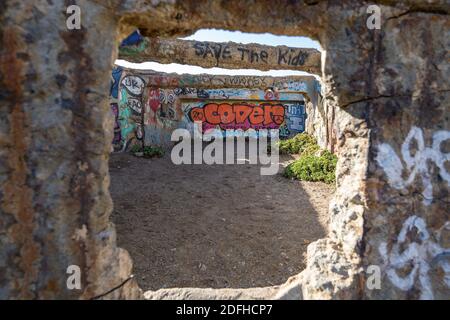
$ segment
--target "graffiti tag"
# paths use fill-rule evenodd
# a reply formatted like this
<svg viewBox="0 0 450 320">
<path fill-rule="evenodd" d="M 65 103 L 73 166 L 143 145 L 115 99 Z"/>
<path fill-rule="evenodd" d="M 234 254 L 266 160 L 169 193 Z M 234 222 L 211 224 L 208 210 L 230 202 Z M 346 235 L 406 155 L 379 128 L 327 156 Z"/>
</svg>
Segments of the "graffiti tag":
<svg viewBox="0 0 450 320">
<path fill-rule="evenodd" d="M 285 114 L 283 105 L 279 104 L 267 104 L 255 105 L 240 103 L 231 104 L 227 103 L 215 104 L 217 103 L 209 103 L 202 107 L 195 107 L 189 110 L 188 115 L 192 122 L 201 122 L 207 125 L 214 126 L 219 126 L 223 129 L 241 129 L 246 130 L 250 128 L 256 129 L 267 128 L 275 129 L 279 127 L 284 121 Z"/>
<path fill-rule="evenodd" d="M 130 76 L 123 77 L 122 84 L 127 90 L 130 94 L 138 96 L 142 94 L 145 86 L 145 82 L 141 77 L 132 75 L 128 75 Z"/>
<path fill-rule="evenodd" d="M 428 261 L 440 265 L 445 274 L 444 278 L 447 286 L 450 287 L 450 264 L 448 260 L 450 253 L 450 249 L 444 249 L 438 244 L 443 230 L 450 230 L 450 223 L 448 222 L 439 230 L 436 236 L 437 242 L 434 242 L 427 229 L 426 222 L 421 218 L 415 215 L 411 215 L 404 223 L 395 243 L 389 251 L 386 242 L 381 243 L 379 247 L 379 251 L 384 261 L 388 278 L 396 287 L 404 291 L 407 291 L 413 288 L 416 281 L 420 283 L 420 299 L 433 299 L 433 292 L 429 275 L 430 265 Z M 406 268 L 409 272 L 405 273 Z"/>
<path fill-rule="evenodd" d="M 441 151 L 441 144 L 450 139 L 450 131 L 441 130 L 434 133 L 431 147 L 426 148 L 422 129 L 413 126 L 401 147 L 401 152 L 405 167 L 402 163 L 401 159 L 390 145 L 385 142 L 379 145 L 376 161 L 384 170 L 387 176 L 389 184 L 396 189 L 401 190 L 412 184 L 417 176 L 421 178 L 424 189 L 422 193 L 424 197 L 423 203 L 428 206 L 433 200 L 433 186 L 431 180 L 432 170 L 428 164 L 430 162 L 434 163 L 439 170 L 439 174 L 447 183 L 450 187 L 450 173 L 446 171 L 445 162 L 450 161 L 450 152 L 446 153 Z M 410 172 L 405 179 L 402 175 L 404 171 Z M 416 145 L 415 152 L 412 146 L 413 141 Z"/>
</svg>

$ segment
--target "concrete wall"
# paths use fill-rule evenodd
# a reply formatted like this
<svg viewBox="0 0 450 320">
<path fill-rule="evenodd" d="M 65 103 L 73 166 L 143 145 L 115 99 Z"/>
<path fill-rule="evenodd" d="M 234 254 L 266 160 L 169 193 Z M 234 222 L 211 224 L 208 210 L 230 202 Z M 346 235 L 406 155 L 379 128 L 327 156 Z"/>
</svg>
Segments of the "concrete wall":
<svg viewBox="0 0 450 320">
<path fill-rule="evenodd" d="M 146 145 L 160 145 L 168 147 L 173 144 L 170 140 L 172 132 L 179 127 L 194 133 L 194 122 L 202 122 L 201 131 L 206 134 L 210 129 L 237 130 L 234 134 L 247 136 L 258 135 L 260 129 L 279 129 L 280 138 L 288 138 L 305 131 L 307 115 L 306 109 L 315 110 L 320 100 L 317 81 L 314 77 L 286 78 L 252 77 L 236 76 L 237 77 L 203 75 L 190 80 L 189 85 L 184 84 L 183 77 L 190 77 L 190 75 L 181 76 L 124 69 L 120 67 L 115 67 L 112 74 L 110 103 L 114 119 L 114 133 L 113 145 L 115 151 L 124 151 L 134 144 L 142 142 Z M 209 77 L 209 84 L 204 82 L 204 77 Z"/>
<path fill-rule="evenodd" d="M 310 103 L 306 104 L 306 111 L 308 115 L 305 131 L 315 137 L 318 143 L 322 148 L 327 149 L 336 154 L 338 150 L 337 139 L 337 129 L 338 127 L 336 121 L 336 107 L 332 104 L 328 103 L 324 96 L 323 88 L 318 80 L 316 83 L 316 90 L 318 99 L 317 103 Z"/>
<path fill-rule="evenodd" d="M 300 281 L 290 287 L 303 293 L 292 298 L 317 299 L 446 299 L 450 297 L 449 269 L 450 225 L 449 209 L 450 180 L 448 164 L 450 149 L 450 85 L 448 52 L 449 6 L 442 0 L 304 1 L 279 0 L 276 6 L 270 1 L 208 1 L 202 0 L 160 1 L 112 0 L 105 2 L 78 0 L 82 13 L 82 29 L 67 30 L 66 2 L 60 1 L 20 1 L 6 0 L 0 10 L 0 242 L 0 299 L 87 299 L 107 293 L 106 298 L 134 298 L 140 293 L 134 280 L 126 281 L 132 272 L 129 254 L 117 247 L 114 227 L 109 220 L 112 204 L 109 194 L 108 159 L 112 136 L 107 92 L 119 41 L 138 27 L 145 36 L 181 36 L 191 34 L 200 28 L 214 28 L 310 37 L 319 40 L 324 50 L 321 76 L 328 106 L 334 107 L 339 158 L 337 169 L 337 191 L 330 210 L 330 229 L 327 237 L 308 245 L 307 264 Z M 68 290 L 66 269 L 69 265 L 79 265 L 82 273 L 82 290 Z M 368 4 L 379 4 L 382 24 L 380 30 L 367 28 Z M 155 78 L 165 82 L 174 81 L 175 87 L 189 87 L 189 80 L 202 79 L 207 85 L 217 77 L 194 76 L 176 77 Z M 368 287 L 371 265 L 380 267 L 381 287 L 376 289 Z"/>
</svg>

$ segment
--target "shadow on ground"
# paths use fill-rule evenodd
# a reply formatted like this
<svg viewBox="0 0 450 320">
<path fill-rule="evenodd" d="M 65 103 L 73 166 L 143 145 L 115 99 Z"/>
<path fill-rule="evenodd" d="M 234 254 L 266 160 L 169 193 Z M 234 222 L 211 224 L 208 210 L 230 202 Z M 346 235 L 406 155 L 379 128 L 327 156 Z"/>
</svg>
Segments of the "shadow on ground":
<svg viewBox="0 0 450 320">
<path fill-rule="evenodd" d="M 110 164 L 111 184 L 110 190 L 114 203 L 113 219 L 117 228 L 119 246 L 127 249 L 133 258 L 135 275 L 142 289 L 147 290 L 176 287 L 244 288 L 282 284 L 289 277 L 300 272 L 305 266 L 305 255 L 307 244 L 326 235 L 328 203 L 334 190 L 332 186 L 321 183 L 311 183 L 288 180 L 279 174 L 274 176 L 261 176 L 259 165 L 173 165 L 168 154 L 162 159 L 137 158 L 129 154 L 111 154 Z"/>
</svg>

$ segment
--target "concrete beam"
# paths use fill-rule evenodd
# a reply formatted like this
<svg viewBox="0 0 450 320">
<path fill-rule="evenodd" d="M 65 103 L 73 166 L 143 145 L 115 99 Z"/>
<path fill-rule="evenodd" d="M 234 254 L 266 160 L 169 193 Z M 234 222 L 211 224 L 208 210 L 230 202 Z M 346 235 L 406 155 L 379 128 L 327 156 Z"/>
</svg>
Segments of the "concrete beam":
<svg viewBox="0 0 450 320">
<path fill-rule="evenodd" d="M 193 65 L 209 68 L 214 67 L 218 67 L 232 69 L 256 69 L 260 70 L 285 69 L 302 71 L 319 74 L 321 69 L 321 52 L 315 49 L 305 48 L 295 48 L 284 46 L 267 46 L 256 44 L 243 44 L 231 42 L 222 43 L 193 41 L 188 40 L 153 38 L 143 38 L 143 40 L 136 45 L 122 46 L 119 51 L 119 58 L 136 63 L 150 61 L 154 61 L 162 63 L 175 63 Z"/>
<path fill-rule="evenodd" d="M 128 74 L 141 78 L 145 86 L 163 88 L 174 88 L 181 87 L 209 89 L 235 88 L 250 89 L 259 89 L 276 88 L 279 90 L 288 90 L 294 92 L 305 92 L 305 87 L 315 89 L 317 80 L 314 76 L 310 75 L 277 77 L 265 76 L 241 75 L 233 75 L 193 74 L 185 74 L 167 73 L 150 70 L 142 70 L 119 67 Z"/>
</svg>

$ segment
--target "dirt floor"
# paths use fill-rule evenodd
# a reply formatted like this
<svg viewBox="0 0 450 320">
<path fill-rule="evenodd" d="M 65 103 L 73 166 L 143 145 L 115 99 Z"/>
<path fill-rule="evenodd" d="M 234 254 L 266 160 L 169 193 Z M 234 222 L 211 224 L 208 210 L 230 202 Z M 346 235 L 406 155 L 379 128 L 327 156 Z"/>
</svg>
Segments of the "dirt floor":
<svg viewBox="0 0 450 320">
<path fill-rule="evenodd" d="M 146 159 L 123 153 L 111 155 L 110 165 L 111 183 L 111 193 L 114 203 L 113 219 L 117 228 L 119 246 L 128 250 L 134 262 L 134 272 L 142 289 L 147 290 L 177 287 L 243 288 L 282 284 L 289 277 L 300 272 L 305 266 L 305 255 L 307 244 L 326 235 L 327 211 L 334 187 L 321 183 L 302 182 L 289 180 L 279 174 L 274 176 L 261 176 L 259 165 L 173 165 L 168 154 L 159 159 Z M 281 161 L 286 165 L 287 157 Z"/>
</svg>

